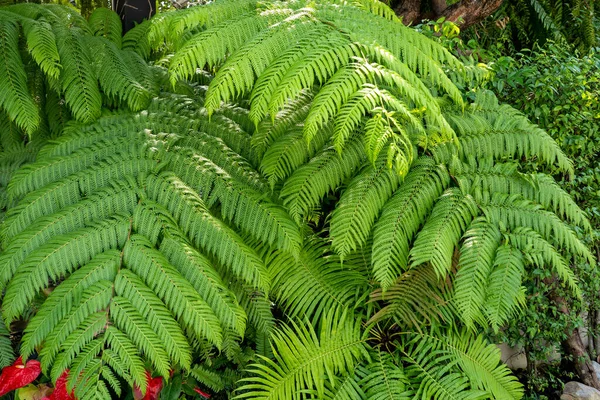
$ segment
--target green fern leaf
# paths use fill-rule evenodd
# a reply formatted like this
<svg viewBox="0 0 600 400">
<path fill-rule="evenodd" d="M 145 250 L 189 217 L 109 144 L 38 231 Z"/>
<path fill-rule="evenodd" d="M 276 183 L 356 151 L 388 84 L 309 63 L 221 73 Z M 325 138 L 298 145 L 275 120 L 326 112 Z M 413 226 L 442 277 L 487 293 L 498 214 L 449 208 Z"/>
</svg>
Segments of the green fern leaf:
<svg viewBox="0 0 600 400">
<path fill-rule="evenodd" d="M 380 217 L 375 226 L 374 231 L 372 263 L 374 277 L 381 285 L 384 290 L 390 287 L 403 270 L 407 268 L 409 249 L 409 244 L 432 208 L 434 203 L 449 183 L 449 177 L 446 169 L 429 158 L 421 157 L 416 161 L 411 170 L 395 194 L 384 206 Z"/>
<path fill-rule="evenodd" d="M 424 226 L 417 236 L 414 244 L 410 252 L 411 268 L 429 261 L 440 278 L 446 275 L 452 268 L 452 258 L 457 244 L 460 238 L 478 212 L 477 205 L 471 197 L 463 196 L 457 189 L 448 189 L 441 197 L 434 207 Z"/>
<path fill-rule="evenodd" d="M 508 243 L 498 248 L 494 268 L 489 277 L 487 285 L 487 295 L 485 301 L 485 313 L 488 320 L 493 329 L 497 332 L 501 326 L 504 326 L 517 312 L 520 306 L 525 304 L 525 298 L 521 285 L 521 281 L 524 270 L 524 266 L 522 254 Z"/>
<path fill-rule="evenodd" d="M 311 324 L 301 325 L 294 324 L 290 327 L 284 326 L 273 334 L 273 344 L 276 363 L 268 359 L 264 360 L 265 364 L 255 364 L 251 366 L 250 373 L 256 376 L 242 379 L 245 384 L 239 388 L 240 394 L 235 398 L 278 399 L 301 399 L 303 391 L 314 389 L 319 393 L 324 393 L 324 383 L 326 379 L 333 381 L 333 374 L 346 372 L 356 365 L 357 361 L 368 357 L 365 348 L 365 344 L 360 336 L 359 321 L 352 321 L 345 313 L 337 314 L 329 312 L 322 320 L 318 333 Z M 253 392 L 244 393 L 247 389 Z"/>
<path fill-rule="evenodd" d="M 40 118 L 39 111 L 27 88 L 26 77 L 18 47 L 19 27 L 16 23 L 9 20 L 0 19 L 0 50 L 3 55 L 0 65 L 0 85 L 3 89 L 4 94 L 0 98 L 0 107 L 5 110 L 9 117 L 18 126 L 24 130 L 31 136 L 37 128 L 40 122 Z"/>
<path fill-rule="evenodd" d="M 121 21 L 118 14 L 107 8 L 100 7 L 95 9 L 89 17 L 88 21 L 91 29 L 94 35 L 102 37 L 114 43 L 117 48 L 121 49 L 122 35 L 122 30 Z"/>
<path fill-rule="evenodd" d="M 468 327 L 472 327 L 474 321 L 480 319 L 485 302 L 487 292 L 489 279 L 496 259 L 496 251 L 500 243 L 501 233 L 497 226 L 486 221 L 481 217 L 475 219 L 463 237 L 458 265 L 458 272 L 456 276 L 454 299 L 461 318 Z"/>
</svg>

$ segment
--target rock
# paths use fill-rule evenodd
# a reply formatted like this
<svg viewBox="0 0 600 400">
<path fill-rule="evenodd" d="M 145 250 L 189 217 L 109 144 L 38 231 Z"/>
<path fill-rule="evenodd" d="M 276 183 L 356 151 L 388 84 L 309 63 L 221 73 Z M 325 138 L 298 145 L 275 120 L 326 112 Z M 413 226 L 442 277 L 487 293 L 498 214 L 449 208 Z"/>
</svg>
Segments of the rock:
<svg viewBox="0 0 600 400">
<path fill-rule="evenodd" d="M 592 364 L 596 375 L 599 381 L 600 381 L 600 364 L 594 361 L 592 361 Z"/>
<path fill-rule="evenodd" d="M 600 400 L 600 391 L 593 388 L 578 382 L 572 381 L 567 383 L 564 387 L 562 397 L 561 395 L 560 400 Z"/>
<path fill-rule="evenodd" d="M 527 368 L 527 358 L 525 353 L 522 347 L 512 348 L 505 343 L 502 343 L 497 345 L 501 352 L 501 361 L 506 364 L 508 368 L 512 370 L 525 369 Z"/>
</svg>

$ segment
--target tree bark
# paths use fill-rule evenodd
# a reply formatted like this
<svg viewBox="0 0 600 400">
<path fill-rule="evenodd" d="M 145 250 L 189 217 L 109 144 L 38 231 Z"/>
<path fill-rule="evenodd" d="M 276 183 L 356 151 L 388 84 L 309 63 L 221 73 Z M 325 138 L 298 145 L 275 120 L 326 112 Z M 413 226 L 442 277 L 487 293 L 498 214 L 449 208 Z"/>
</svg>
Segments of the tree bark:
<svg viewBox="0 0 600 400">
<path fill-rule="evenodd" d="M 402 18 L 402 22 L 406 25 L 412 25 L 413 23 L 417 23 L 421 21 L 421 0 L 405 0 L 400 2 L 400 4 L 394 8 L 394 10 L 397 16 Z"/>
<path fill-rule="evenodd" d="M 401 0 L 394 10 L 398 16 L 402 18 L 403 23 L 407 25 L 419 23 L 426 18 L 436 20 L 444 16 L 447 20 L 457 23 L 463 29 L 468 27 L 481 21 L 498 9 L 504 0 L 462 0 L 450 6 L 447 5 L 446 0 L 431 0 L 431 7 L 434 14 L 425 15 L 421 13 L 421 6 L 422 0 Z"/>
<path fill-rule="evenodd" d="M 567 328 L 566 332 L 568 336 L 566 340 L 563 341 L 562 345 L 565 351 L 573 357 L 576 371 L 583 384 L 600 390 L 600 382 L 597 377 L 589 356 L 584 345 L 578 327 L 571 332 Z M 549 291 L 549 297 L 557 306 L 560 312 L 567 315 L 570 314 L 567 300 L 556 292 L 557 291 L 553 289 Z M 549 285 L 554 284 L 556 278 L 553 278 L 543 280 Z"/>
<path fill-rule="evenodd" d="M 459 26 L 463 29 L 482 21 L 498 9 L 503 2 L 503 0 L 463 0 L 446 8 L 438 17 L 446 17 L 446 19 L 455 22 L 460 21 Z"/>
</svg>

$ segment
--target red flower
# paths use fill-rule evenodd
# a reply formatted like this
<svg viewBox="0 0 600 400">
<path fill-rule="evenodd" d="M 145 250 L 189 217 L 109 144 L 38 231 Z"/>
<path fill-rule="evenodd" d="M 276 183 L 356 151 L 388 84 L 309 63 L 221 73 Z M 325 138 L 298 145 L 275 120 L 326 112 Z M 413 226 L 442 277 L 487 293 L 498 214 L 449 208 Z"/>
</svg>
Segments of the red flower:
<svg viewBox="0 0 600 400">
<path fill-rule="evenodd" d="M 203 391 L 196 387 L 196 388 L 192 389 L 203 397 L 207 399 L 211 397 L 211 395 Z"/>
<path fill-rule="evenodd" d="M 41 372 L 40 362 L 36 360 L 30 360 L 24 365 L 21 356 L 12 365 L 4 368 L 0 375 L 0 397 L 12 391 L 27 385 L 35 380 Z"/>
<path fill-rule="evenodd" d="M 73 394 L 67 393 L 67 384 L 66 386 L 69 370 L 65 370 L 57 380 L 55 384 L 55 389 L 49 397 L 45 397 L 41 400 L 74 400 L 75 398 Z"/>
<path fill-rule="evenodd" d="M 151 378 L 150 372 L 146 371 L 147 387 L 145 396 L 143 395 L 140 389 L 137 385 L 134 388 L 134 400 L 157 400 L 163 385 L 163 381 L 162 377 Z"/>
</svg>

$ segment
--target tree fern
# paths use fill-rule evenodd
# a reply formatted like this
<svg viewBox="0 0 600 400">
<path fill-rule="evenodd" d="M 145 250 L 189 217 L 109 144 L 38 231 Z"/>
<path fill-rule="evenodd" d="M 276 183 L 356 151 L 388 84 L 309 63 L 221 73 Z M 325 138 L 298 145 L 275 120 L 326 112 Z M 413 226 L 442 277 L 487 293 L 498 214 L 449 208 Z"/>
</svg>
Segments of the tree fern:
<svg viewBox="0 0 600 400">
<path fill-rule="evenodd" d="M 43 82 L 26 82 L 47 91 L 45 108 L 55 109 L 62 100 L 77 120 L 38 130 L 26 148 L 14 123 L 3 124 L 2 149 L 9 173 L 1 186 L 6 213 L 1 229 L 0 281 L 4 324 L 27 319 L 20 352 L 25 357 L 38 353 L 45 372 L 55 381 L 68 372 L 67 385 L 79 398 L 125 396 L 123 384 L 145 391 L 152 374 L 168 379 L 171 370 L 190 375 L 209 390 L 240 398 L 521 398 L 522 388 L 500 363 L 498 351 L 477 333 L 486 328 L 500 329 L 522 304 L 521 277 L 527 267 L 550 268 L 577 294 L 577 279 L 567 259 L 594 259 L 570 226 L 590 227 L 585 215 L 552 178 L 553 173 L 572 173 L 572 164 L 550 137 L 511 107 L 499 105 L 490 93 L 476 93 L 474 103 L 467 103 L 459 89 L 469 77 L 465 68 L 442 47 L 400 24 L 385 5 L 369 0 L 335 1 L 244 2 L 222 1 L 159 16 L 137 27 L 117 45 L 114 18 L 102 10 L 89 23 L 60 7 L 24 5 L 2 13 L 22 16 L 6 24 L 18 36 L 30 19 L 49 24 L 56 41 L 60 74 L 54 77 L 51 46 L 43 45 L 27 64 Z M 524 159 L 534 159 L 550 174 L 532 173 Z M 155 67 L 147 67 L 142 57 L 159 57 Z M 89 51 L 105 55 L 91 63 Z M 34 301 L 40 303 L 36 313 L 29 310 Z"/>
</svg>

